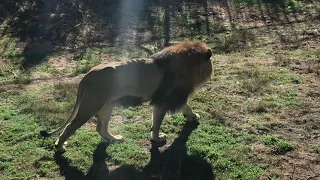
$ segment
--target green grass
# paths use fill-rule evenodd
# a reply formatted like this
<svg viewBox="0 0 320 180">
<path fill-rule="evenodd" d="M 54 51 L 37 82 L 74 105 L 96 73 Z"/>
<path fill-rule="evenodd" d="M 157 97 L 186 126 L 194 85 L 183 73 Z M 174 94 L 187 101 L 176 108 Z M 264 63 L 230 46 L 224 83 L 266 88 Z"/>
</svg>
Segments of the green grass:
<svg viewBox="0 0 320 180">
<path fill-rule="evenodd" d="M 236 178 L 251 179 L 256 179 L 261 172 L 263 172 L 261 168 L 252 164 L 247 161 L 248 156 L 246 155 L 250 154 L 250 148 L 244 144 L 248 142 L 248 139 L 252 140 L 250 136 L 246 134 L 234 132 L 230 132 L 222 127 L 214 125 L 200 125 L 199 129 L 198 129 L 191 135 L 189 140 L 187 144 L 188 146 L 188 154 L 195 156 L 201 157 L 207 160 L 212 166 L 218 179 L 232 179 Z"/>
<path fill-rule="evenodd" d="M 222 53 L 239 52 L 244 50 L 248 50 L 255 46 L 256 37 L 255 32 L 254 30 L 246 30 L 246 31 L 236 29 L 238 30 L 234 30 L 229 33 L 219 33 L 208 40 L 209 42 L 213 44 L 213 48 L 214 52 L 218 53 Z"/>
<path fill-rule="evenodd" d="M 241 79 L 241 81 L 240 88 L 244 90 L 243 91 L 249 94 L 252 94 L 263 93 L 264 90 L 268 88 L 269 82 L 270 81 L 269 79 L 262 71 L 255 67 L 252 68 L 244 69 L 240 71 L 239 75 L 239 79 Z"/>
<path fill-rule="evenodd" d="M 281 138 L 271 135 L 266 135 L 262 137 L 262 141 L 264 145 L 270 146 L 274 149 L 274 153 L 279 154 L 283 154 L 290 151 L 294 150 L 295 146 L 295 143 L 281 139 Z"/>
<path fill-rule="evenodd" d="M 303 9 L 307 9 L 314 8 L 314 6 L 313 4 L 309 4 L 302 2 L 304 1 L 298 0 L 281 0 L 277 1 L 270 1 L 271 5 L 272 3 L 278 5 L 278 7 L 274 7 L 274 8 L 278 8 L 280 9 L 283 5 L 283 7 L 287 13 L 293 12 L 297 12 L 303 10 Z M 242 5 L 246 5 L 253 6 L 251 5 L 258 6 L 258 0 L 236 0 L 234 2 L 237 4 Z M 261 1 L 260 4 L 261 2 L 263 6 L 263 4 Z"/>
<path fill-rule="evenodd" d="M 317 153 L 320 153 L 320 146 L 318 145 L 319 146 L 314 146 L 310 149 L 313 149 L 311 150 Z"/>
<path fill-rule="evenodd" d="M 17 39 L 14 38 L 10 36 L 7 35 L 3 36 L 2 36 L 0 40 L 0 57 L 10 58 L 9 59 L 15 58 L 19 55 L 20 55 L 19 51 L 16 49 Z"/>
<path fill-rule="evenodd" d="M 1 107 L 0 118 L 5 120 L 0 121 L 1 125 L 0 131 L 3 135 L 1 139 L 1 175 L 10 178 L 23 178 L 27 177 L 31 178 L 37 176 L 49 178 L 57 178 L 59 171 L 59 167 L 56 163 L 53 157 L 53 144 L 56 137 L 49 138 L 45 140 L 39 137 L 39 131 L 45 128 L 52 129 L 67 119 L 73 105 L 76 86 L 75 84 L 67 84 L 59 83 L 54 86 L 43 86 L 39 91 L 20 93 L 11 93 L 3 94 L 2 98 L 10 94 L 13 103 L 6 104 Z M 212 172 L 215 176 L 223 178 L 236 178 L 241 176 L 244 179 L 256 179 L 263 170 L 248 159 L 250 152 L 250 148 L 245 143 L 252 143 L 252 137 L 241 132 L 233 132 L 226 129 L 219 125 L 210 125 L 210 117 L 204 114 L 202 119 L 202 123 L 197 129 L 193 131 L 186 145 L 186 155 L 192 159 L 196 157 L 212 167 Z M 121 143 L 113 143 L 108 146 L 106 150 L 109 161 L 121 167 L 134 167 L 138 173 L 150 163 L 150 154 L 144 142 L 148 142 L 150 135 L 149 128 L 151 127 L 150 108 L 147 108 L 148 119 L 143 121 L 131 122 L 128 124 L 124 124 L 115 130 L 117 134 L 122 134 L 127 140 L 127 142 Z M 96 147 L 99 143 L 101 139 L 94 129 L 82 128 L 68 140 L 67 151 L 64 156 L 69 163 L 69 166 L 75 167 L 85 174 L 92 164 L 92 156 Z M 168 134 L 168 143 L 172 142 L 176 139 L 185 123 L 183 116 L 180 114 L 173 114 L 165 118 L 161 131 Z M 129 119 L 136 119 L 139 115 L 139 109 L 127 109 L 117 108 L 113 114 L 120 114 Z M 18 104 L 18 110 L 15 110 L 15 104 Z M 18 167 L 18 171 L 12 167 Z M 26 154 L 29 158 L 24 158 Z"/>
<path fill-rule="evenodd" d="M 93 49 L 88 49 L 85 54 L 83 58 L 81 60 L 77 61 L 77 65 L 75 70 L 74 75 L 81 74 L 88 72 L 92 67 L 100 63 L 101 61 L 101 59 L 97 56 L 97 52 Z"/>
<path fill-rule="evenodd" d="M 298 91 L 296 90 L 286 90 L 288 91 L 284 91 L 277 94 L 273 93 L 274 94 L 267 94 L 263 95 L 260 102 L 262 107 L 273 108 L 280 108 L 293 106 L 298 105 Z"/>
<path fill-rule="evenodd" d="M 2 107 L 0 118 L 2 119 L 6 119 L 5 121 L 1 121 L 1 131 L 2 137 L 0 141 L 1 145 L 0 153 L 3 160 L 1 163 L 2 174 L 8 178 L 12 178 L 16 177 L 18 178 L 29 177 L 35 175 L 38 170 L 33 167 L 33 163 L 37 160 L 43 155 L 48 155 L 48 152 L 42 147 L 40 147 L 41 143 L 41 138 L 37 137 L 40 127 L 34 122 L 34 118 L 31 116 L 25 115 L 15 111 Z M 46 169 L 57 169 L 54 166 L 54 162 L 51 162 Z M 49 170 L 43 170 L 49 172 Z M 44 145 L 45 147 L 49 145 Z"/>
</svg>

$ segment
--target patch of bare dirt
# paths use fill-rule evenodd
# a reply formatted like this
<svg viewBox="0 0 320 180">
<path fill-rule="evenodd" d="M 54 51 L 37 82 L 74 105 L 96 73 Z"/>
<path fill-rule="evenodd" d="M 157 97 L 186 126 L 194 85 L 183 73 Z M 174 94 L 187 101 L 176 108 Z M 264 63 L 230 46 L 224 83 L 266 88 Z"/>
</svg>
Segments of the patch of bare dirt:
<svg viewBox="0 0 320 180">
<path fill-rule="evenodd" d="M 20 89 L 21 89 L 21 86 L 19 85 L 13 84 L 10 84 L 6 85 L 1 85 L 0 88 L 0 93 L 5 92 L 17 91 L 15 90 Z"/>
<path fill-rule="evenodd" d="M 309 60 L 301 60 L 295 61 L 293 65 L 290 68 L 291 70 L 296 72 L 300 74 L 313 74 L 317 77 L 320 78 L 320 56 L 319 59 Z"/>
<path fill-rule="evenodd" d="M 296 149 L 296 150 L 285 155 L 265 155 L 266 152 L 261 153 L 255 152 L 255 156 L 259 159 L 270 164 L 265 164 L 268 168 L 269 173 L 264 175 L 259 179 L 264 180 L 270 180 L 272 176 L 280 175 L 282 180 L 316 180 L 320 178 L 320 159 L 318 154 L 306 152 L 300 149 Z"/>
<path fill-rule="evenodd" d="M 263 165 L 269 170 L 259 178 L 262 180 L 269 180 L 274 178 L 278 179 L 289 180 L 304 180 L 308 179 L 313 180 L 320 178 L 320 170 L 319 172 L 320 164 L 320 156 L 316 153 L 306 152 L 302 147 L 298 147 L 295 151 L 289 152 L 284 155 L 276 155 L 272 153 L 272 148 L 271 148 L 259 143 L 252 144 L 253 155 L 257 161 L 266 163 Z"/>
<path fill-rule="evenodd" d="M 70 58 L 66 57 L 52 57 L 48 59 L 49 64 L 54 68 L 58 70 L 61 70 L 69 68 L 75 68 L 76 66 L 76 62 L 74 61 Z"/>
<path fill-rule="evenodd" d="M 69 77 L 71 76 L 62 76 L 58 77 L 42 78 L 32 79 L 31 83 L 28 84 L 24 86 L 24 89 L 28 91 L 31 91 L 36 90 L 43 87 L 44 86 L 52 85 L 58 83 L 71 81 L 72 82 L 79 82 L 81 78 L 81 76 Z"/>
</svg>

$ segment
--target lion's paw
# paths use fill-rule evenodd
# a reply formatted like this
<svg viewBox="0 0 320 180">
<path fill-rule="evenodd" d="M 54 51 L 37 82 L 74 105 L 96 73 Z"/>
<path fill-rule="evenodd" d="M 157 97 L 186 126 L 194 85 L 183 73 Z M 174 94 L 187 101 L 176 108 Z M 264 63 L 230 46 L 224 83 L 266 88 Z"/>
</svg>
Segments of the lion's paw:
<svg viewBox="0 0 320 180">
<path fill-rule="evenodd" d="M 59 145 L 59 140 L 60 139 L 56 140 L 55 145 L 56 151 L 60 153 L 62 153 L 66 152 L 66 149 L 64 145 L 67 145 L 67 141 L 64 142 L 63 145 Z"/>
<path fill-rule="evenodd" d="M 62 153 L 66 152 L 66 150 L 65 146 L 61 145 L 63 146 L 59 146 L 56 144 L 55 146 L 56 152 Z"/>
<path fill-rule="evenodd" d="M 120 135 L 117 135 L 113 136 L 113 141 L 117 141 L 121 142 L 125 141 L 124 137 Z"/>
<path fill-rule="evenodd" d="M 118 135 L 114 135 L 108 134 L 104 136 L 103 135 L 103 140 L 106 141 L 113 141 L 122 142 L 126 140 L 122 137 L 124 136 Z"/>
<path fill-rule="evenodd" d="M 159 136 L 157 137 L 153 137 L 152 132 L 151 135 L 151 140 L 155 142 L 160 143 L 167 141 L 166 140 L 167 135 L 164 133 L 159 133 Z"/>
<path fill-rule="evenodd" d="M 188 122 L 197 121 L 198 122 L 200 118 L 200 115 L 196 113 L 194 113 L 188 116 L 184 116 L 186 117 L 186 121 Z"/>
<path fill-rule="evenodd" d="M 55 142 L 55 146 L 57 146 L 59 142 L 59 140 L 58 138 Z M 67 145 L 69 143 L 66 141 L 65 140 L 64 145 Z"/>
</svg>

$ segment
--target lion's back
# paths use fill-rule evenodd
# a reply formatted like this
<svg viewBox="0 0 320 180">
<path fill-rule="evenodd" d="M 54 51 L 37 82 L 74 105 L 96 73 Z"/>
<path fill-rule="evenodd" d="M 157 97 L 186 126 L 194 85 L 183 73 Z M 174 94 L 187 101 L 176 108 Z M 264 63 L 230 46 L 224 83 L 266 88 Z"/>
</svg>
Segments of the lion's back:
<svg viewBox="0 0 320 180">
<path fill-rule="evenodd" d="M 99 93 L 107 93 L 110 101 L 115 101 L 122 97 L 136 97 L 140 98 L 144 101 L 148 101 L 152 96 L 154 92 L 158 87 L 160 83 L 163 78 L 163 71 L 155 64 L 151 60 L 147 59 L 136 59 L 138 60 L 133 60 L 113 63 L 101 64 L 93 68 L 87 73 L 86 77 L 86 88 L 93 89 Z"/>
</svg>

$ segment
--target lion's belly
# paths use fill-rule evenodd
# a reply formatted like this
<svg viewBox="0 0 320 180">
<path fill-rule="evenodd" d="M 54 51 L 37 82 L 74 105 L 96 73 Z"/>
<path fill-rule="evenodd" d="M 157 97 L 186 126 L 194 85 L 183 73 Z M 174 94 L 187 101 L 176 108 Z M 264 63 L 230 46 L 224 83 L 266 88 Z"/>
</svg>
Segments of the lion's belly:
<svg viewBox="0 0 320 180">
<path fill-rule="evenodd" d="M 154 64 L 140 64 L 135 67 L 126 66 L 118 67 L 115 70 L 113 74 L 112 92 L 113 96 L 112 100 L 115 100 L 124 96 L 129 96 L 141 98 L 142 101 L 149 101 L 154 92 L 158 88 L 161 81 L 163 77 L 163 72 Z"/>
</svg>

